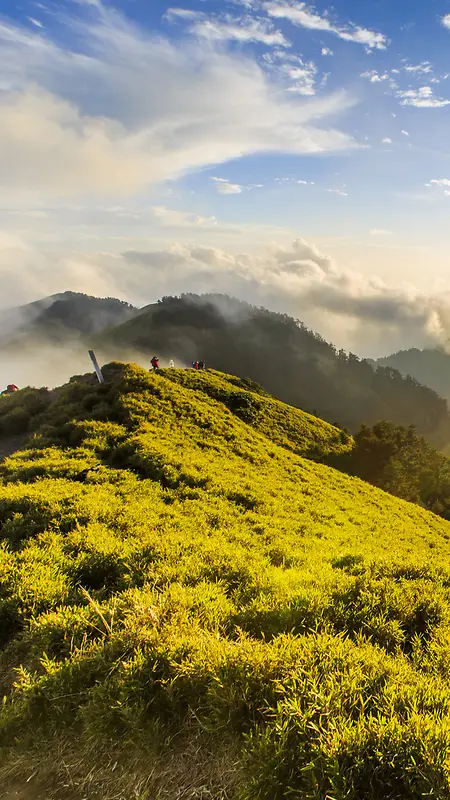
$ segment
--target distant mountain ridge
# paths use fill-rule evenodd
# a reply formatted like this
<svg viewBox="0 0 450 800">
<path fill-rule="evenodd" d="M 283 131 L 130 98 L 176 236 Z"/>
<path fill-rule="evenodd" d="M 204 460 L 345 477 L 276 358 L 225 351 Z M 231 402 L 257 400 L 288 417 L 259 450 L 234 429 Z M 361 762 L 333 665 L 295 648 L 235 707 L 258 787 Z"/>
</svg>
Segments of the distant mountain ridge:
<svg viewBox="0 0 450 800">
<path fill-rule="evenodd" d="M 209 366 L 229 374 L 236 374 L 256 381 L 275 397 L 355 432 L 361 424 L 373 425 L 382 420 L 405 426 L 412 425 L 436 447 L 445 447 L 450 441 L 450 420 L 446 401 L 411 377 L 403 377 L 396 369 L 380 367 L 340 350 L 290 316 L 269 311 L 224 295 L 213 294 L 166 297 L 141 309 L 114 298 L 97 298 L 75 292 L 64 292 L 20 308 L 0 313 L 0 360 L 4 382 L 18 382 L 20 359 L 26 361 L 19 384 L 24 385 L 28 368 L 26 360 L 41 359 L 42 365 L 33 373 L 44 385 L 51 382 L 49 362 L 58 360 L 58 376 L 64 371 L 64 363 L 77 353 L 78 362 L 71 367 L 72 373 L 87 362 L 87 349 L 94 347 L 101 362 L 119 359 L 148 365 L 153 355 L 159 355 L 162 366 L 173 357 L 179 365 L 188 365 L 196 359 L 204 359 Z M 40 349 L 45 350 L 45 358 L 41 358 Z"/>
<path fill-rule="evenodd" d="M 362 423 L 373 424 L 380 420 L 389 420 L 395 424 L 416 426 L 420 434 L 428 437 L 437 447 L 450 441 L 450 423 L 446 401 L 411 378 L 404 378 L 394 369 L 373 368 L 368 362 L 335 347 L 288 315 L 271 312 L 223 295 L 206 294 L 202 295 L 187 294 L 179 297 L 167 297 L 142 309 L 130 319 L 98 337 L 98 345 L 117 350 L 135 348 L 149 358 L 156 353 L 163 359 L 176 358 L 186 364 L 200 357 L 219 371 L 248 377 L 256 381 L 277 398 L 353 430 Z"/>
<path fill-rule="evenodd" d="M 375 361 L 370 362 L 378 366 L 394 368 L 404 376 L 409 375 L 424 385 L 429 387 L 448 400 L 450 400 L 450 355 L 443 347 L 438 348 L 427 348 L 422 350 L 415 348 L 399 351 L 386 357 L 380 358 Z"/>
<path fill-rule="evenodd" d="M 111 325 L 116 325 L 128 319 L 138 310 L 124 301 L 113 298 L 99 298 L 80 293 L 66 291 L 34 302 L 24 306 L 0 311 L 0 342 L 3 346 L 18 344 L 31 337 L 37 336 L 52 340 L 97 333 Z"/>
</svg>

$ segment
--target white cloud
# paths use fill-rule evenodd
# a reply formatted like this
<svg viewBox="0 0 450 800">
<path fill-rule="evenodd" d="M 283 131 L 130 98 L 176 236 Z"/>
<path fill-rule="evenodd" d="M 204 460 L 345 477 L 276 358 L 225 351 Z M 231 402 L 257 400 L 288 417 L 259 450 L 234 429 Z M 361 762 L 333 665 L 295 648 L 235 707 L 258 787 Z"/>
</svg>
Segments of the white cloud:
<svg viewBox="0 0 450 800">
<path fill-rule="evenodd" d="M 394 142 L 388 137 L 386 137 L 382 139 L 382 143 L 385 144 L 391 144 Z"/>
<path fill-rule="evenodd" d="M 169 8 L 164 17 L 172 23 L 180 20 L 191 23 L 188 31 L 211 41 L 237 41 L 242 43 L 257 42 L 270 46 L 290 47 L 290 43 L 280 31 L 276 30 L 269 20 L 252 16 L 234 17 L 228 14 L 210 14 L 200 11 L 195 11 L 179 8 Z"/>
<path fill-rule="evenodd" d="M 40 296 L 69 288 L 102 296 L 115 295 L 140 305 L 162 295 L 205 291 L 226 292 L 255 304 L 290 313 L 331 337 L 335 342 L 344 346 L 347 333 L 349 346 L 367 347 L 375 340 L 378 346 L 380 334 L 384 336 L 384 346 L 421 346 L 446 340 L 450 327 L 450 297 L 442 290 L 438 296 L 428 297 L 411 286 L 402 287 L 390 286 L 378 278 L 341 267 L 312 244 L 300 239 L 287 246 L 274 245 L 234 252 L 194 241 L 190 244 L 173 244 L 152 250 L 128 250 L 122 254 L 73 252 L 62 256 L 53 250 L 36 249 L 22 238 L 0 232 L 0 281 L 9 287 L 8 297 L 1 299 L 6 305 L 17 305 Z M 182 212 L 172 212 L 181 214 L 181 218 L 171 218 L 174 225 L 192 225 L 192 218 Z M 170 225 L 171 210 L 164 209 L 162 215 Z M 200 230 L 209 223 L 200 223 Z"/>
<path fill-rule="evenodd" d="M 416 90 L 399 91 L 397 95 L 401 100 L 401 105 L 406 106 L 411 106 L 419 108 L 441 108 L 450 104 L 450 100 L 435 97 L 431 88 L 432 87 L 422 87 Z"/>
<path fill-rule="evenodd" d="M 405 130 L 401 130 L 401 134 L 408 137 L 411 134 Z"/>
<path fill-rule="evenodd" d="M 231 183 L 226 179 L 221 178 L 212 176 L 209 180 L 214 183 L 217 191 L 220 194 L 241 194 L 245 188 L 249 188 L 240 185 Z"/>
<path fill-rule="evenodd" d="M 333 56 L 334 54 L 332 50 L 327 47 L 323 47 L 321 51 L 321 55 L 324 56 Z"/>
<path fill-rule="evenodd" d="M 0 93 L 0 192 L 69 195 L 75 193 L 132 193 L 151 183 L 177 177 L 190 170 L 256 153 L 319 153 L 356 146 L 352 137 L 326 126 L 326 118 L 352 105 L 352 100 L 342 92 L 319 100 L 303 101 L 267 74 L 253 59 L 212 46 L 204 50 L 186 40 L 172 42 L 161 37 L 155 38 L 133 26 L 117 13 L 100 6 L 90 10 L 89 21 L 66 20 L 75 39 L 72 50 L 65 49 L 42 34 L 6 23 L 0 24 L 0 55 L 3 81 L 11 90 Z"/>
<path fill-rule="evenodd" d="M 446 14 L 441 18 L 441 22 L 444 27 L 450 30 L 450 14 Z"/>
<path fill-rule="evenodd" d="M 284 247 L 273 245 L 258 255 L 249 252 L 237 254 L 211 247 L 175 245 L 163 251 L 145 252 L 132 251 L 122 254 L 128 269 L 121 271 L 126 275 L 133 274 L 141 289 L 151 285 L 153 294 L 175 291 L 221 291 L 298 316 L 311 324 L 310 320 L 333 331 L 333 337 L 340 339 L 342 331 L 346 326 L 353 331 L 354 339 L 361 344 L 362 335 L 367 343 L 371 336 L 376 340 L 381 330 L 391 343 L 396 337 L 406 345 L 413 341 L 421 345 L 445 339 L 450 326 L 450 306 L 448 294 L 430 298 L 420 293 L 412 286 L 390 287 L 378 277 L 365 275 L 340 267 L 328 256 L 323 254 L 318 248 L 302 239 L 298 239 L 290 246 Z"/>
<path fill-rule="evenodd" d="M 406 65 L 404 68 L 405 71 L 408 72 L 421 75 L 426 74 L 432 74 L 433 68 L 430 62 L 422 62 L 421 64 L 415 65 Z"/>
<path fill-rule="evenodd" d="M 315 181 L 308 181 L 303 179 L 299 179 L 291 177 L 278 177 L 273 180 L 277 183 L 286 184 L 309 185 L 315 185 Z"/>
<path fill-rule="evenodd" d="M 306 96 L 312 96 L 316 93 L 315 84 L 316 82 L 317 68 L 311 61 L 307 63 L 301 63 L 301 65 L 285 64 L 280 67 L 280 70 L 286 75 L 290 82 L 289 91 L 294 92 Z"/>
<path fill-rule="evenodd" d="M 43 252 L 28 242 L 22 237 L 16 236 L 4 231 L 0 231 L 0 283 L 9 289 L 2 297 L 0 303 L 4 307 L 9 307 L 66 289 L 69 285 L 74 291 L 86 291 L 86 286 L 94 294 L 104 295 L 109 293 L 107 289 L 107 279 L 102 273 L 101 267 L 96 263 L 89 264 L 88 259 L 73 255 L 62 256 Z"/>
<path fill-rule="evenodd" d="M 384 229 L 378 228 L 372 228 L 368 233 L 372 236 L 389 236 L 393 235 L 392 231 Z"/>
<path fill-rule="evenodd" d="M 204 15 L 203 12 L 200 12 L 192 10 L 175 7 L 176 8 L 169 8 L 165 14 L 164 17 L 170 21 L 174 21 L 178 19 L 188 20 L 189 21 L 203 19 Z"/>
<path fill-rule="evenodd" d="M 382 34 L 350 24 L 344 26 L 332 24 L 327 16 L 321 16 L 310 6 L 304 2 L 288 4 L 280 0 L 280 2 L 267 2 L 264 6 L 268 14 L 274 18 L 287 19 L 295 25 L 313 30 L 318 30 L 335 35 L 344 40 L 364 45 L 367 49 L 385 49 L 387 45 L 387 38 Z"/>
<path fill-rule="evenodd" d="M 153 206 L 151 210 L 157 223 L 163 227 L 179 229 L 180 228 L 217 228 L 218 224 L 217 220 L 214 216 L 208 217 L 203 217 L 190 212 L 181 211 L 172 209 L 162 206 Z"/>
<path fill-rule="evenodd" d="M 329 188 L 325 190 L 330 193 L 337 194 L 337 195 L 347 197 L 348 195 L 349 194 L 339 189 L 337 189 Z"/>
<path fill-rule="evenodd" d="M 289 47 L 290 44 L 281 31 L 273 30 L 271 25 L 262 20 L 250 19 L 244 20 L 233 23 L 222 22 L 218 20 L 210 19 L 205 19 L 190 27 L 190 31 L 211 41 L 221 41 L 234 40 L 242 43 L 251 42 L 259 42 L 269 46 L 274 46 Z"/>
<path fill-rule="evenodd" d="M 436 186 L 440 188 L 444 189 L 443 195 L 450 196 L 450 179 L 433 179 L 428 183 L 424 185 L 427 187 L 431 187 Z"/>
<path fill-rule="evenodd" d="M 367 78 L 373 83 L 386 81 L 390 79 L 389 74 L 385 73 L 381 75 L 375 70 L 371 70 L 373 71 L 368 71 L 361 73 L 360 77 Z"/>
<path fill-rule="evenodd" d="M 316 94 L 316 85 L 318 70 L 313 61 L 304 61 L 300 56 L 280 50 L 276 49 L 271 52 L 264 55 L 264 61 L 268 70 L 277 75 L 286 85 L 288 91 L 306 96 L 312 96 Z M 321 86 L 325 83 L 323 76 Z"/>
<path fill-rule="evenodd" d="M 34 18 L 30 17 L 27 17 L 28 21 L 34 26 L 42 29 L 44 27 L 42 23 Z"/>
<path fill-rule="evenodd" d="M 430 181 L 431 186 L 432 185 L 436 185 L 440 187 L 450 187 L 450 180 L 448 179 L 434 179 Z"/>
</svg>

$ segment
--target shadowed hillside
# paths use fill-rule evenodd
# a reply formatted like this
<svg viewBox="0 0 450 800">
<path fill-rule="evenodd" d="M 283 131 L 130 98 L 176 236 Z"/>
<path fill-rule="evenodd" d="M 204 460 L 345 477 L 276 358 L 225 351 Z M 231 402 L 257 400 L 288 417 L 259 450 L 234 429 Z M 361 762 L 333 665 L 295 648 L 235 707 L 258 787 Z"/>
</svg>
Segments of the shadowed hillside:
<svg viewBox="0 0 450 800">
<path fill-rule="evenodd" d="M 421 350 L 413 348 L 409 350 L 400 351 L 387 357 L 378 359 L 374 364 L 384 367 L 385 366 L 394 368 L 404 375 L 410 375 L 424 385 L 429 387 L 450 401 L 450 354 L 441 348 L 432 348 Z"/>
<path fill-rule="evenodd" d="M 4 700 L 0 713 L 0 786 L 34 800 L 213 798 L 217 800 L 277 800 L 288 797 L 346 800 L 404 800 L 450 796 L 448 652 L 450 633 L 449 522 L 299 454 L 340 454 L 353 445 L 338 430 L 273 400 L 256 386 L 225 375 L 164 370 L 153 375 L 133 365 L 110 364 L 105 369 L 106 384 L 98 385 L 91 376 L 79 377 L 50 396 L 19 393 L 8 399 L 8 415 L 28 406 L 29 447 L 5 460 L 0 469 L 0 687 Z"/>
<path fill-rule="evenodd" d="M 2 346 L 19 347 L 32 343 L 35 338 L 53 341 L 58 344 L 63 340 L 98 332 L 111 325 L 115 325 L 130 318 L 136 311 L 131 305 L 113 298 L 98 298 L 70 291 L 54 295 L 18 308 L 0 311 L 0 342 Z"/>
</svg>

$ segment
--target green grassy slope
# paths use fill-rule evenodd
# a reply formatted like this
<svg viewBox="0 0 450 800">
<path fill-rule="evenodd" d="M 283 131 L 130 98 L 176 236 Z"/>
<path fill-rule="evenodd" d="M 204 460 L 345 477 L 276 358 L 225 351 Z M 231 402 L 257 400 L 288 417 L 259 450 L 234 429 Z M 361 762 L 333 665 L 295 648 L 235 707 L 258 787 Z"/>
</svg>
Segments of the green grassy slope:
<svg viewBox="0 0 450 800">
<path fill-rule="evenodd" d="M 448 671 L 450 664 L 450 523 L 298 454 L 349 447 L 336 430 L 222 375 L 169 372 L 153 375 L 133 366 L 109 365 L 104 386 L 78 380 L 55 392 L 50 405 L 34 418 L 35 432 L 32 447 L 6 459 L 0 468 L 0 634 L 0 689 L 4 699 L 0 716 L 0 783 L 24 798 L 154 798 L 214 798 L 278 800 L 285 797 L 348 800 L 388 798 L 450 797 L 450 743 Z"/>
</svg>

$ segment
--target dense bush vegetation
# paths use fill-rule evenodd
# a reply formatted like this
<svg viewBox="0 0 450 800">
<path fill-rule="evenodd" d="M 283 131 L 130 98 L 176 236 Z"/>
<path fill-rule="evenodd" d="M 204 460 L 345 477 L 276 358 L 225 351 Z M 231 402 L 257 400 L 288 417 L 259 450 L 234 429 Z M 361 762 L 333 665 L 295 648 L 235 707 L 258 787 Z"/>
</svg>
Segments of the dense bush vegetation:
<svg viewBox="0 0 450 800">
<path fill-rule="evenodd" d="M 0 435 L 11 435 L 28 432 L 33 424 L 39 424 L 39 415 L 48 408 L 51 401 L 51 394 L 47 388 L 35 389 L 31 388 L 27 388 L 13 394 L 0 396 Z"/>
<path fill-rule="evenodd" d="M 4 699 L 0 715 L 0 785 L 27 790 L 35 800 L 206 798 L 242 800 L 280 800 L 284 797 L 347 800 L 417 800 L 424 797 L 450 798 L 449 725 L 450 611 L 449 522 L 300 454 L 343 454 L 353 444 L 339 431 L 220 374 L 171 371 L 149 374 L 137 367 L 114 364 L 105 368 L 106 384 L 77 380 L 56 391 L 26 449 L 3 461 L 0 490 L 0 689 Z"/>
<path fill-rule="evenodd" d="M 418 436 L 414 428 L 409 429 L 386 422 L 381 422 L 371 428 L 363 426 L 354 438 L 354 447 L 345 454 L 336 456 L 332 453 L 327 462 L 351 474 L 355 475 L 397 496 L 421 505 L 446 519 L 450 519 L 450 459 L 433 448 L 422 438 Z"/>
</svg>

